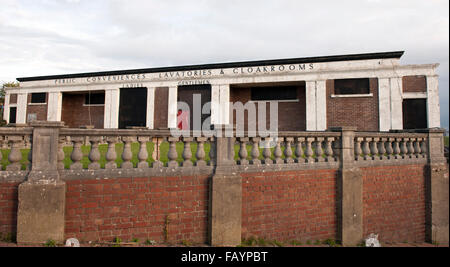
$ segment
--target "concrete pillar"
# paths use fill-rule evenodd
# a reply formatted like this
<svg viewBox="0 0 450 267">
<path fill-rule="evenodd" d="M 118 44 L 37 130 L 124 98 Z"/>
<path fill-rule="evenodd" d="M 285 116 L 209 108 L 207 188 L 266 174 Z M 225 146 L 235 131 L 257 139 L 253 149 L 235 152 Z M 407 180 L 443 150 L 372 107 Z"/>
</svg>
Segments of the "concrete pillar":
<svg viewBox="0 0 450 267">
<path fill-rule="evenodd" d="M 338 213 L 338 240 L 340 240 L 343 246 L 355 246 L 363 240 L 363 182 L 361 170 L 354 165 L 354 140 L 356 128 L 354 127 L 337 127 L 330 130 L 340 132 L 342 133 L 340 144 L 338 148 L 340 157 L 340 165 L 338 181 L 337 207 Z"/>
<path fill-rule="evenodd" d="M 213 149 L 214 153 L 215 173 L 211 180 L 210 193 L 210 217 L 209 238 L 211 246 L 236 246 L 241 244 L 242 207 L 242 176 L 230 172 L 230 167 L 234 165 L 234 138 L 217 137 Z"/>
<path fill-rule="evenodd" d="M 402 77 L 396 77 L 390 79 L 390 107 L 391 119 L 390 117 L 391 125 L 391 130 L 403 130 L 403 100 L 402 96 L 403 92 L 403 82 Z"/>
<path fill-rule="evenodd" d="M 61 121 L 62 111 L 62 96 L 63 96 L 61 92 L 50 92 L 49 94 L 48 101 L 48 105 L 47 120 L 56 122 Z"/>
<path fill-rule="evenodd" d="M 178 104 L 178 100 L 177 102 L 178 96 L 178 87 L 176 86 L 173 86 L 169 87 L 168 109 L 168 128 L 171 129 L 176 129 L 177 127 L 177 122 Z"/>
<path fill-rule="evenodd" d="M 221 93 L 220 89 L 221 85 L 212 85 L 211 88 L 211 124 L 214 125 L 218 125 L 220 124 L 221 108 L 220 103 L 221 105 L 220 98 Z"/>
<path fill-rule="evenodd" d="M 434 243 L 445 244 L 449 244 L 449 172 L 447 162 L 444 153 L 444 137 L 445 129 L 428 129 L 428 161 L 426 177 L 426 232 L 426 241 Z"/>
<path fill-rule="evenodd" d="M 65 210 L 65 200 L 66 186 L 65 182 L 61 181 L 58 170 L 57 158 L 58 150 L 59 130 L 64 124 L 60 122 L 34 122 L 30 124 L 33 128 L 32 167 L 26 182 L 19 185 L 18 202 L 17 235 L 17 240 L 18 244 L 42 244 L 51 239 L 59 243 L 64 243 Z"/>
<path fill-rule="evenodd" d="M 19 93 L 18 96 L 16 124 L 26 124 L 27 114 L 28 98 L 28 94 L 26 93 Z"/>
<path fill-rule="evenodd" d="M 227 125 L 230 123 L 230 86 L 231 85 L 227 84 L 225 85 L 221 85 L 220 88 L 220 124 Z"/>
<path fill-rule="evenodd" d="M 432 128 L 441 127 L 440 116 L 440 112 L 439 89 L 439 85 L 438 76 L 427 76 L 427 98 L 428 96 L 427 103 L 428 124 L 428 128 Z"/>
<path fill-rule="evenodd" d="M 315 81 L 306 81 L 306 121 L 307 131 L 317 131 L 317 119 L 316 112 L 317 108 L 316 83 Z"/>
<path fill-rule="evenodd" d="M 9 122 L 10 115 L 9 117 L 10 111 L 10 94 L 7 92 L 6 91 L 5 98 L 4 108 L 3 115 L 3 120 L 7 121 L 8 124 Z"/>
<path fill-rule="evenodd" d="M 107 129 L 118 129 L 119 127 L 119 118 L 120 96 L 120 89 L 114 89 L 110 90 L 106 90 L 105 93 L 105 102 L 104 123 L 104 128 Z"/>
<path fill-rule="evenodd" d="M 386 131 L 386 132 L 391 130 L 391 114 L 390 91 L 390 79 L 388 78 L 380 78 L 379 81 L 379 123 L 380 131 Z"/>
<path fill-rule="evenodd" d="M 326 131 L 327 127 L 327 99 L 326 84 L 326 80 L 321 80 L 316 82 L 316 124 L 317 122 L 316 130 L 319 131 Z"/>
<path fill-rule="evenodd" d="M 146 126 L 150 129 L 154 129 L 154 121 L 155 101 L 155 92 L 156 88 L 152 87 L 146 89 L 148 90 L 147 94 L 147 121 Z"/>
</svg>

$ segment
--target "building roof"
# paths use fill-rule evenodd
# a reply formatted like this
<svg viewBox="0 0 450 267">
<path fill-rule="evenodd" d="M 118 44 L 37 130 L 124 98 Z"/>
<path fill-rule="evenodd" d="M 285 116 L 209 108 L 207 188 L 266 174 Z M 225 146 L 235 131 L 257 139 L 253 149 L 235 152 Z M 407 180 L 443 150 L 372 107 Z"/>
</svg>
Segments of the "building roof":
<svg viewBox="0 0 450 267">
<path fill-rule="evenodd" d="M 168 67 L 152 68 L 125 70 L 109 71 L 59 75 L 45 76 L 28 77 L 16 78 L 20 82 L 24 82 L 61 79 L 67 79 L 102 76 L 123 75 L 169 72 L 184 71 L 196 70 L 228 68 L 251 67 L 269 65 L 279 65 L 328 62 L 361 60 L 380 59 L 401 58 L 405 51 L 395 51 L 393 52 L 370 53 L 360 54 L 340 55 L 316 57 L 294 58 L 269 60 L 247 61 L 239 62 L 219 63 L 181 66 Z"/>
</svg>

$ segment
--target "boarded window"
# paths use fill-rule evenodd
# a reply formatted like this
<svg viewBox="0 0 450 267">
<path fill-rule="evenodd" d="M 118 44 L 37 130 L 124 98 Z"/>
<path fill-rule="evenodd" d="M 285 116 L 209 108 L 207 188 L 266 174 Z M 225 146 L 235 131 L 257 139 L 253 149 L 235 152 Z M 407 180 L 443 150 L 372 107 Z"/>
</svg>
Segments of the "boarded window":
<svg viewBox="0 0 450 267">
<path fill-rule="evenodd" d="M 426 99 L 405 99 L 403 102 L 403 124 L 404 129 L 423 129 L 428 127 L 427 112 L 427 106 Z"/>
<path fill-rule="evenodd" d="M 104 105 L 105 103 L 105 93 L 87 93 L 89 94 L 85 94 L 85 105 Z"/>
<path fill-rule="evenodd" d="M 281 87 L 259 87 L 251 88 L 251 100 L 254 101 L 272 101 L 293 100 L 297 100 L 298 98 L 298 88 L 293 86 L 283 86 Z"/>
<path fill-rule="evenodd" d="M 363 94 L 369 94 L 370 92 L 370 84 L 369 79 L 365 78 L 363 79 L 339 79 L 335 80 L 335 94 L 338 95 Z"/>
<path fill-rule="evenodd" d="M 34 104 L 41 104 L 46 103 L 46 93 L 32 93 L 31 98 L 31 103 Z"/>
</svg>

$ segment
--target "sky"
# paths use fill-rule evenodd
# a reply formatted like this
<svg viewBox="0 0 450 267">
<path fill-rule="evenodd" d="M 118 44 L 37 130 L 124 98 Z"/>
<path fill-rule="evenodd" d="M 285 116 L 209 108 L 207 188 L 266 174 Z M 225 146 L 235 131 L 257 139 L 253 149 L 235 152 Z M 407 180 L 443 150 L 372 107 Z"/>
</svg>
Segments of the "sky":
<svg viewBox="0 0 450 267">
<path fill-rule="evenodd" d="M 293 0 L 86 0 L 0 0 L 0 82 L 10 82 L 20 77 L 143 68 L 270 59 L 322 56 L 393 51 L 405 51 L 401 64 L 418 64 L 439 63 L 441 111 L 441 126 L 449 129 L 449 0 L 317 0 L 313 1 Z"/>
</svg>

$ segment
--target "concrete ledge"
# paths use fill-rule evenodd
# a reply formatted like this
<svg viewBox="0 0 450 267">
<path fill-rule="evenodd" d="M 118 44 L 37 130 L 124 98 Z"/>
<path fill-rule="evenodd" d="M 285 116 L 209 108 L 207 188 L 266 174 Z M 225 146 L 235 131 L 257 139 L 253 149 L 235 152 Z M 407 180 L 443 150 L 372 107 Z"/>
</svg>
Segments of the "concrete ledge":
<svg viewBox="0 0 450 267">
<path fill-rule="evenodd" d="M 0 183 L 7 182 L 25 182 L 29 173 L 29 171 L 0 171 Z"/>
</svg>

